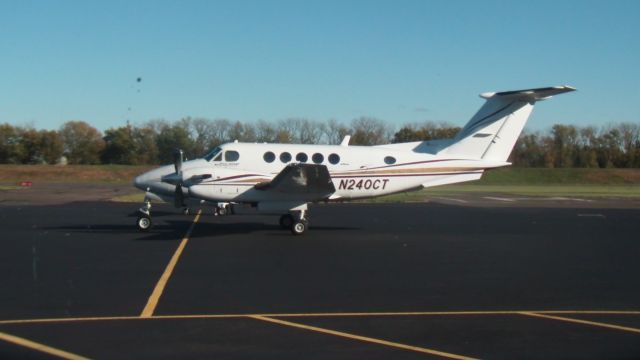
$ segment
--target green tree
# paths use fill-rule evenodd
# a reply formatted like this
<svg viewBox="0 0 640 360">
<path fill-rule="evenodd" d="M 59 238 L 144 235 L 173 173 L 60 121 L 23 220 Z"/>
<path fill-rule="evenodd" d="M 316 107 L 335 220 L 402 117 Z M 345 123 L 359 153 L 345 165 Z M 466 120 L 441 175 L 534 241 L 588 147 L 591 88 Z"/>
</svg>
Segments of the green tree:
<svg viewBox="0 0 640 360">
<path fill-rule="evenodd" d="M 19 133 L 17 128 L 9 124 L 5 123 L 0 125 L 0 163 L 20 163 L 22 158 L 19 139 L 20 141 Z"/>
<path fill-rule="evenodd" d="M 132 164 L 159 164 L 159 152 L 157 144 L 157 139 L 158 135 L 153 128 L 145 126 L 143 127 L 137 127 L 133 129 L 133 138 L 135 151 L 133 157 Z"/>
<path fill-rule="evenodd" d="M 575 126 L 557 124 L 552 126 L 553 148 L 555 155 L 554 167 L 572 167 L 576 164 L 577 142 L 578 132 Z"/>
<path fill-rule="evenodd" d="M 132 164 L 136 163 L 136 153 L 140 150 L 136 148 L 133 133 L 133 128 L 128 124 L 127 126 L 116 128 L 112 128 L 105 131 L 104 139 L 105 145 L 101 158 L 103 163 L 108 164 Z"/>
<path fill-rule="evenodd" d="M 96 164 L 100 163 L 100 156 L 105 145 L 100 132 L 95 128 L 83 121 L 70 121 L 63 124 L 60 130 L 60 134 L 64 145 L 64 152 L 70 164 Z"/>
<path fill-rule="evenodd" d="M 173 154 L 176 149 L 182 149 L 184 152 L 187 158 L 192 158 L 196 156 L 193 150 L 193 142 L 189 135 L 188 129 L 185 128 L 179 124 L 176 124 L 162 128 L 157 137 L 157 146 L 159 155 L 158 155 L 160 163 L 164 164 L 173 162 Z"/>
<path fill-rule="evenodd" d="M 19 143 L 18 147 L 19 151 L 19 162 L 25 164 L 36 164 L 43 163 L 42 152 L 40 147 L 41 143 L 41 133 L 35 129 L 30 127 L 28 128 L 19 128 Z"/>
<path fill-rule="evenodd" d="M 397 131 L 394 135 L 392 142 L 395 143 L 411 142 L 418 141 L 423 141 L 424 134 L 413 125 L 405 125 Z"/>
<path fill-rule="evenodd" d="M 40 156 L 42 160 L 48 164 L 55 164 L 59 161 L 63 154 L 64 150 L 64 145 L 63 140 L 59 132 L 52 130 L 40 130 Z"/>
</svg>

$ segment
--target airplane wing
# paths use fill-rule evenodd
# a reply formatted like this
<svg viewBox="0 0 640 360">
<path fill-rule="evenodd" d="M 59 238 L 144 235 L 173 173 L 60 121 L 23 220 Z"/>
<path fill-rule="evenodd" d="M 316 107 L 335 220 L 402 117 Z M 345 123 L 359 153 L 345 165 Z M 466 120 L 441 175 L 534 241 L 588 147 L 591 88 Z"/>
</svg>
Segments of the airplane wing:
<svg viewBox="0 0 640 360">
<path fill-rule="evenodd" d="M 310 200 L 316 200 L 325 198 L 335 192 L 335 188 L 329 174 L 327 167 L 323 165 L 298 163 L 288 165 L 277 175 L 269 182 L 260 183 L 255 185 L 256 190 L 268 191 L 301 196 Z"/>
</svg>

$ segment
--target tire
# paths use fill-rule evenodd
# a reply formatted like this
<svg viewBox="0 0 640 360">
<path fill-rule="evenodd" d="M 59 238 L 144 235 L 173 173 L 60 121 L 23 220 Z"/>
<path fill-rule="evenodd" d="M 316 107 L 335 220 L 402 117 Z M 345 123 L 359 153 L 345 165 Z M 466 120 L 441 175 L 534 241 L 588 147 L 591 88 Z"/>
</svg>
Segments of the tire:
<svg viewBox="0 0 640 360">
<path fill-rule="evenodd" d="M 292 234 L 297 235 L 302 235 L 307 229 L 308 225 L 306 221 L 296 221 L 298 222 L 294 222 L 291 228 L 291 230 Z"/>
<path fill-rule="evenodd" d="M 150 217 L 148 216 L 139 216 L 136 223 L 137 226 L 140 231 L 148 231 L 152 226 L 152 222 Z"/>
<path fill-rule="evenodd" d="M 280 226 L 284 229 L 291 229 L 292 226 L 294 222 L 294 219 L 292 215 L 288 214 L 285 214 L 281 216 L 279 222 Z"/>
</svg>

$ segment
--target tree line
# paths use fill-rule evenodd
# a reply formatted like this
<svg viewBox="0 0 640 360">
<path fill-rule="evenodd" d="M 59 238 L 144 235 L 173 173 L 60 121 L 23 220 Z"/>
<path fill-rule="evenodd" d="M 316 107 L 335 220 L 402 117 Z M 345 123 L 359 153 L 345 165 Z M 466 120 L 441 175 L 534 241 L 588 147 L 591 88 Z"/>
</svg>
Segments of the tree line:
<svg viewBox="0 0 640 360">
<path fill-rule="evenodd" d="M 429 122 L 421 124 L 406 124 L 396 131 L 382 120 L 370 117 L 359 117 L 346 124 L 335 120 L 315 121 L 303 118 L 292 118 L 276 122 L 259 121 L 251 123 L 222 119 L 186 118 L 176 121 L 154 120 L 138 125 L 127 125 L 108 129 L 103 133 L 84 121 L 69 121 L 56 130 L 38 130 L 32 127 L 0 124 L 0 163 L 17 164 L 57 164 L 63 159 L 70 164 L 126 164 L 135 165 L 171 163 L 173 149 L 182 148 L 189 159 L 199 157 L 220 144 L 233 141 L 316 144 L 338 144 L 345 135 L 351 135 L 351 145 L 367 145 L 452 138 L 458 133 L 460 127 Z M 592 126 L 582 127 L 558 124 L 543 132 L 522 132 L 510 159 L 517 167 L 566 167 L 619 168 L 640 167 L 640 125 L 632 123 L 622 123 L 598 128 Z"/>
</svg>

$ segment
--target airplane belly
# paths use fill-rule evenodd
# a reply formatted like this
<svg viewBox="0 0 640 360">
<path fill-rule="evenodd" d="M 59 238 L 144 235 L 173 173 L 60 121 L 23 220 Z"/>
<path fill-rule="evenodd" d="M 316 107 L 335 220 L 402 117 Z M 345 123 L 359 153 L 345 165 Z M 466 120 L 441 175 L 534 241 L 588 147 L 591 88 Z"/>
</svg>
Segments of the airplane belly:
<svg viewBox="0 0 640 360">
<path fill-rule="evenodd" d="M 189 196 L 210 201 L 233 201 L 253 186 L 241 185 L 192 185 L 189 190 Z"/>
</svg>

